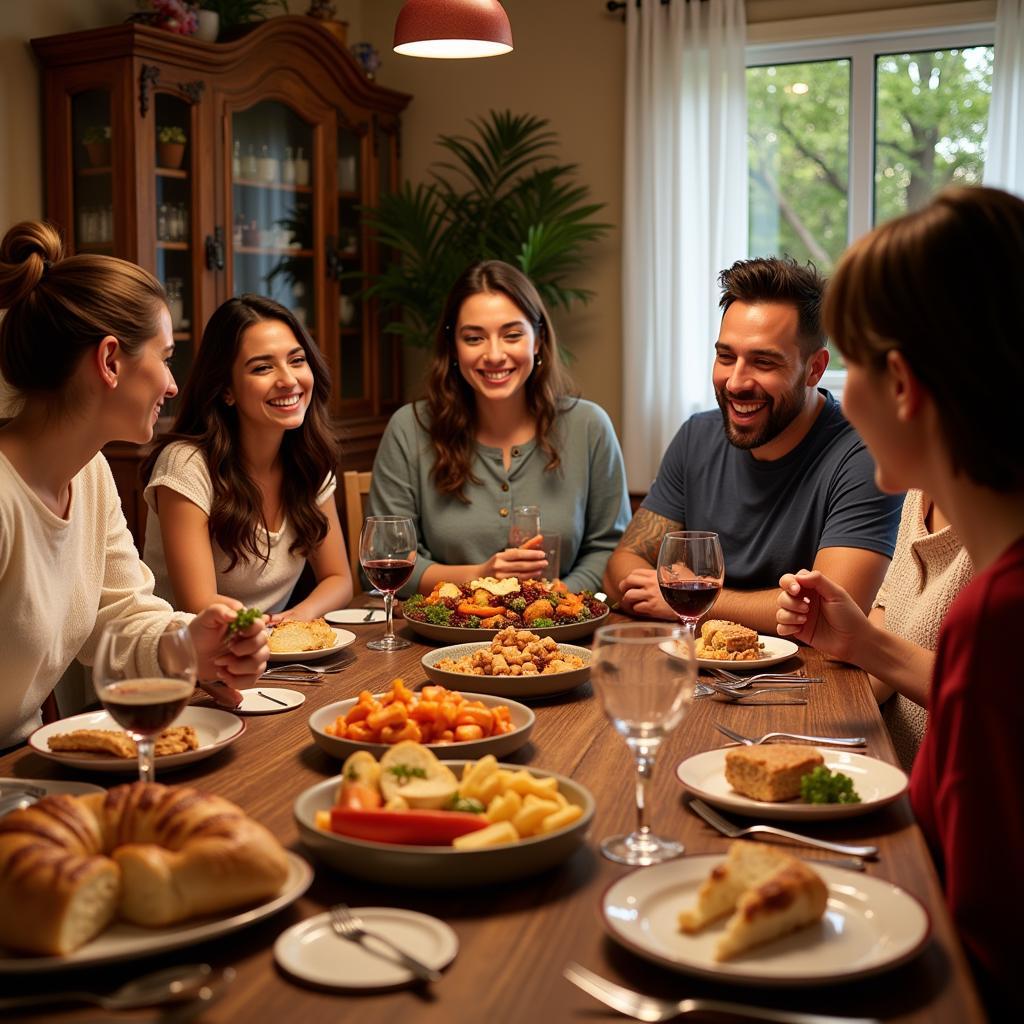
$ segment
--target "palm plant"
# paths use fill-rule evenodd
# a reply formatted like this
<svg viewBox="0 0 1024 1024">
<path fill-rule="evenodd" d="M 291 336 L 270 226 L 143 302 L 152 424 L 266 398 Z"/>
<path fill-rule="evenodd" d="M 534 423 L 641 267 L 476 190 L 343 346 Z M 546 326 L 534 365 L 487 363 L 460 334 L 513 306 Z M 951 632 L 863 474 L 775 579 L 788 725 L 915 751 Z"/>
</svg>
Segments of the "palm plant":
<svg viewBox="0 0 1024 1024">
<path fill-rule="evenodd" d="M 536 285 L 547 306 L 569 308 L 574 301 L 586 301 L 592 292 L 566 283 L 572 273 L 583 267 L 586 244 L 603 236 L 611 226 L 591 219 L 605 204 L 586 203 L 589 189 L 572 181 L 577 165 L 557 163 L 552 154 L 557 138 L 544 118 L 494 111 L 472 123 L 477 136 L 441 135 L 438 142 L 455 159 L 435 165 L 431 181 L 383 195 L 377 207 L 363 209 L 384 250 L 394 253 L 372 277 L 365 293 L 379 298 L 383 309 L 402 311 L 403 319 L 387 323 L 383 329 L 418 347 L 430 347 L 447 292 L 467 266 L 482 260 L 500 259 L 519 267 Z"/>
</svg>

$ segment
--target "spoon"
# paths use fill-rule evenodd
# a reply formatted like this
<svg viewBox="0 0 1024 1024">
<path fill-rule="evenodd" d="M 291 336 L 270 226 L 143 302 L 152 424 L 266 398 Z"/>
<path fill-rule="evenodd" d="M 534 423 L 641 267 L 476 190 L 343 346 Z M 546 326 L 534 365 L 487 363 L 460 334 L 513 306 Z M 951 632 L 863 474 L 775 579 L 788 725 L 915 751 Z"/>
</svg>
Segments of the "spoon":
<svg viewBox="0 0 1024 1024">
<path fill-rule="evenodd" d="M 38 801 L 39 797 L 32 793 L 25 791 L 12 793 L 0 798 L 0 818 L 13 811 L 27 808 Z"/>
<path fill-rule="evenodd" d="M 192 1000 L 197 997 L 209 982 L 214 969 L 208 964 L 191 964 L 164 969 L 143 976 L 127 983 L 108 995 L 88 992 L 51 992 L 34 995 L 0 999 L 0 1011 L 38 1005 L 82 1002 L 97 1005 L 107 1010 L 125 1010 L 171 1002 Z"/>
</svg>

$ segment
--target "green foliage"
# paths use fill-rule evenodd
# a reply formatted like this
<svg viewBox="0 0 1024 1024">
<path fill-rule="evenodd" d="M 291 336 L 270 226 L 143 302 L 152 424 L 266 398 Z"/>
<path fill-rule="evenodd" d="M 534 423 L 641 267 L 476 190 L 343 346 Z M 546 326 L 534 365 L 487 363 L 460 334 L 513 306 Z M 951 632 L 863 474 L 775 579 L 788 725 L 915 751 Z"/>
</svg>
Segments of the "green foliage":
<svg viewBox="0 0 1024 1024">
<path fill-rule="evenodd" d="M 801 260 L 809 259 L 828 274 L 847 244 L 850 65 L 848 59 L 750 68 L 747 72 L 750 238 L 750 252 L 757 255 L 787 253 Z M 992 47 L 973 47 L 879 56 L 876 67 L 875 222 L 879 222 L 919 206 L 946 183 L 980 183 L 983 166 L 984 143 L 991 90 Z"/>
<path fill-rule="evenodd" d="M 288 13 L 287 0 L 200 0 L 199 5 L 201 9 L 210 11 L 218 14 L 221 29 L 263 20 L 270 16 L 267 8 L 278 8 L 284 15 Z"/>
<path fill-rule="evenodd" d="M 263 614 L 261 610 L 257 608 L 247 608 L 239 610 L 234 620 L 228 624 L 228 633 L 231 634 L 248 628 Z"/>
<path fill-rule="evenodd" d="M 109 126 L 92 126 L 85 129 L 82 136 L 82 140 L 83 144 L 93 144 L 110 140 L 111 136 L 111 130 Z"/>
<path fill-rule="evenodd" d="M 448 625 L 452 617 L 453 613 L 451 609 L 442 604 L 426 605 L 424 611 L 424 619 L 429 623 L 437 625 Z"/>
<path fill-rule="evenodd" d="M 172 143 L 184 144 L 186 140 L 184 129 L 178 126 L 160 126 L 157 130 L 157 139 L 159 143 L 167 144 Z"/>
<path fill-rule="evenodd" d="M 544 118 L 494 111 L 474 122 L 475 136 L 441 135 L 437 143 L 449 153 L 451 160 L 435 164 L 431 182 L 414 186 L 407 182 L 399 191 L 382 196 L 377 207 L 363 210 L 383 247 L 395 254 L 368 283 L 367 294 L 379 297 L 383 308 L 400 310 L 405 316 L 384 327 L 417 347 L 430 348 L 446 295 L 458 277 L 471 263 L 496 258 L 517 266 L 535 283 L 547 306 L 569 308 L 575 300 L 586 301 L 592 293 L 567 283 L 567 279 L 584 265 L 585 245 L 604 236 L 610 225 L 592 220 L 604 204 L 587 203 L 589 189 L 572 181 L 577 165 L 558 163 L 552 154 L 557 138 Z"/>
<path fill-rule="evenodd" d="M 531 629 L 538 628 L 549 628 L 554 626 L 555 624 L 553 619 L 548 617 L 538 617 L 528 624 Z"/>
<path fill-rule="evenodd" d="M 806 803 L 819 804 L 840 803 L 845 804 L 860 803 L 861 799 L 856 792 L 851 778 L 840 772 L 833 772 L 822 764 L 801 778 L 801 799 Z"/>
</svg>

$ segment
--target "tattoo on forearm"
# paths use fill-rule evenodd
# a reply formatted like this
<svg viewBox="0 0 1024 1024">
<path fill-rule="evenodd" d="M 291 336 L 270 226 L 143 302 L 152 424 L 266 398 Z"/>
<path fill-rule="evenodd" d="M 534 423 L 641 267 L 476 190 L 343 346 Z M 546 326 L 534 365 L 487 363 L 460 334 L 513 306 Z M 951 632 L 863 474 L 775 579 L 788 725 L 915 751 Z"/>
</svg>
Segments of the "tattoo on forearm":
<svg viewBox="0 0 1024 1024">
<path fill-rule="evenodd" d="M 676 530 L 682 529 L 682 524 L 671 520 L 645 509 L 641 508 L 632 519 L 620 541 L 619 548 L 638 555 L 650 563 L 652 567 L 656 566 L 661 542 L 665 533 Z"/>
</svg>

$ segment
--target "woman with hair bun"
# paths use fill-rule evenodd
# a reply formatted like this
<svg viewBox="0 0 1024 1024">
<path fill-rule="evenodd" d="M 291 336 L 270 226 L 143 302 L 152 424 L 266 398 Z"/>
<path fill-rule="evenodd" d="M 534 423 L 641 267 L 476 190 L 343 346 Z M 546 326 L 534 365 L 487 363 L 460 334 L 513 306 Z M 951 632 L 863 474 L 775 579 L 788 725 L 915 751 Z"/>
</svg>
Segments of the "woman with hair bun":
<svg viewBox="0 0 1024 1024">
<path fill-rule="evenodd" d="M 231 637 L 227 631 L 240 603 L 219 601 L 193 617 L 176 613 L 169 604 L 153 595 L 153 576 L 139 558 L 126 524 L 114 480 L 100 449 L 110 441 L 149 442 L 164 400 L 178 391 L 167 363 L 173 352 L 170 318 L 162 287 L 152 275 L 129 262 L 101 255 L 80 255 L 64 259 L 59 233 L 47 223 L 24 222 L 9 229 L 0 247 L 0 374 L 17 395 L 15 416 L 0 429 L 0 618 L 5 624 L 4 658 L 0 670 L 0 749 L 22 742 L 39 723 L 40 706 L 73 659 L 91 664 L 102 627 L 114 620 L 129 622 L 138 636 L 133 655 L 141 675 L 160 673 L 160 637 L 168 626 L 187 622 L 199 657 L 199 676 L 216 699 L 233 706 L 242 699 L 237 688 L 255 680 L 265 667 L 268 650 L 262 620 Z"/>
<path fill-rule="evenodd" d="M 976 574 L 953 601 L 941 624 L 928 697 L 928 723 L 911 775 L 910 803 L 935 860 L 949 907 L 993 1021 L 1021 1020 L 1024 1012 L 1024 977 L 1020 970 L 1020 923 L 1024 916 L 1024 892 L 1015 870 L 1024 860 L 1024 717 L 1017 642 L 1024 616 L 1024 462 L 1016 397 L 1024 386 L 1024 200 L 992 188 L 950 188 L 938 194 L 927 206 L 882 225 L 856 242 L 842 257 L 826 293 L 823 317 L 828 333 L 847 361 L 843 409 L 873 453 L 878 487 L 891 493 L 918 487 L 940 508 L 969 555 Z M 844 591 L 819 574 L 799 573 L 783 577 L 777 619 L 787 633 L 837 653 L 834 640 L 841 633 L 891 648 L 891 641 L 859 625 Z"/>
<path fill-rule="evenodd" d="M 328 416 L 329 372 L 321 353 L 289 310 L 266 297 L 245 295 L 225 301 L 210 317 L 171 432 L 162 438 L 142 469 L 148 508 L 144 559 L 156 576 L 156 593 L 192 612 L 227 594 L 271 613 L 270 622 L 311 619 L 347 604 L 353 595 L 352 579 L 334 497 L 337 451 Z M 297 604 L 286 606 L 308 558 L 318 582 L 312 592 Z"/>
<path fill-rule="evenodd" d="M 510 510 L 515 506 L 540 506 L 542 529 L 561 534 L 563 578 L 569 590 L 598 590 L 605 565 L 630 517 L 622 453 L 607 414 L 596 404 L 571 397 L 550 318 L 534 285 L 519 269 L 495 260 L 469 267 L 451 289 L 437 330 L 435 352 L 428 371 L 426 399 L 400 409 L 390 421 L 375 459 L 369 505 L 370 513 L 409 516 L 416 522 L 420 545 L 414 573 L 405 591 L 429 593 L 438 581 L 467 582 L 479 576 L 541 577 L 548 565 L 541 550 L 507 547 Z"/>
</svg>

